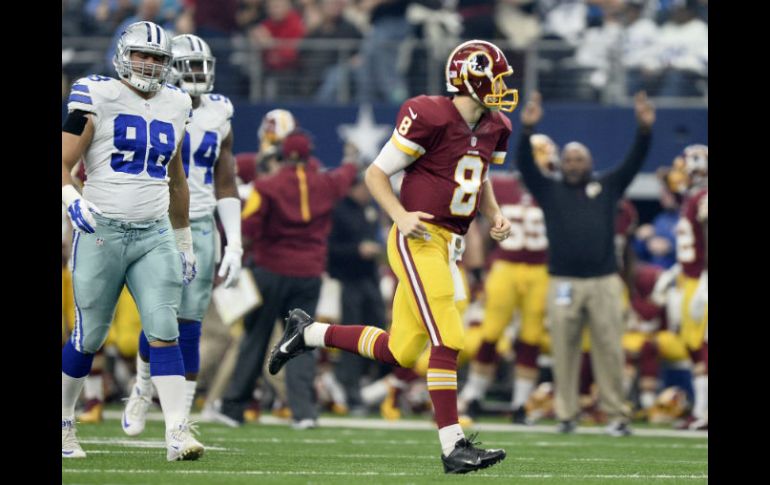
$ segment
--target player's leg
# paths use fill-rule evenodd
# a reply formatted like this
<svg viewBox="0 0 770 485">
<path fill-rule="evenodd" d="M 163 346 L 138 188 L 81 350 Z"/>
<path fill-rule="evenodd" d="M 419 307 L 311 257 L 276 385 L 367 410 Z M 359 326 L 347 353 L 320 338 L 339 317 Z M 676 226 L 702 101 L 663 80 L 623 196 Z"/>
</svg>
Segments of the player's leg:
<svg viewBox="0 0 770 485">
<path fill-rule="evenodd" d="M 682 282 L 683 288 L 681 336 L 690 355 L 693 367 L 693 387 L 695 396 L 692 413 L 693 422 L 687 423 L 689 428 L 703 428 L 707 426 L 708 418 L 708 375 L 705 357 L 708 353 L 703 349 L 708 321 L 708 313 L 700 320 L 695 320 L 690 314 L 689 307 L 698 284 L 698 279 L 685 277 Z"/>
<path fill-rule="evenodd" d="M 152 403 L 153 389 L 150 370 L 150 350 L 149 343 L 142 330 L 141 316 L 134 300 L 127 286 L 124 286 L 119 298 L 115 314 L 115 325 L 120 325 L 128 330 L 133 328 L 138 322 L 138 332 L 130 331 L 130 335 L 134 335 L 134 344 L 136 348 L 136 381 L 132 388 L 124 409 L 121 424 L 123 431 L 130 436 L 135 436 L 144 431 L 146 414 Z"/>
<path fill-rule="evenodd" d="M 149 355 L 151 380 L 157 391 L 166 426 L 167 461 L 198 459 L 203 453 L 205 447 L 191 435 L 185 405 L 185 384 L 183 358 L 178 342 L 179 332 L 176 316 L 182 293 L 182 266 L 169 220 L 165 218 L 153 224 L 131 224 L 131 241 L 128 252 L 131 262 L 126 273 L 126 283 L 133 296 L 140 314 L 144 332 L 149 343 Z"/>
<path fill-rule="evenodd" d="M 72 333 L 62 349 L 62 458 L 86 457 L 76 438 L 74 422 L 74 408 L 91 368 L 94 355 L 101 347 L 107 336 L 114 309 L 123 280 L 123 263 L 120 255 L 122 247 L 121 236 L 100 222 L 94 234 L 76 233 L 73 239 L 71 266 L 75 320 Z"/>
<path fill-rule="evenodd" d="M 190 221 L 193 238 L 193 243 L 197 264 L 197 273 L 195 279 L 188 285 L 183 288 L 181 303 L 178 312 L 179 334 L 179 344 L 182 354 L 185 368 L 186 390 L 185 394 L 187 414 L 189 416 L 195 394 L 198 374 L 200 367 L 200 342 L 203 318 L 207 311 L 210 303 L 214 280 L 215 264 L 215 246 L 216 228 L 213 216 Z"/>
<path fill-rule="evenodd" d="M 506 261 L 496 261 L 492 266 L 485 282 L 485 299 L 484 318 L 481 325 L 482 342 L 471 364 L 467 380 L 459 396 L 458 403 L 458 412 L 465 413 L 472 402 L 479 400 L 485 395 L 493 377 L 498 359 L 496 345 L 508 325 L 519 302 L 514 283 L 516 277 L 514 264 Z"/>
<path fill-rule="evenodd" d="M 545 310 L 548 287 L 548 279 L 547 268 L 544 264 L 535 266 L 526 266 L 523 271 L 527 285 L 526 290 L 522 296 L 521 327 L 514 345 L 515 353 L 515 366 L 512 401 L 513 423 L 528 424 L 524 405 L 535 386 L 539 373 L 537 362 L 541 343 L 545 329 Z"/>
</svg>

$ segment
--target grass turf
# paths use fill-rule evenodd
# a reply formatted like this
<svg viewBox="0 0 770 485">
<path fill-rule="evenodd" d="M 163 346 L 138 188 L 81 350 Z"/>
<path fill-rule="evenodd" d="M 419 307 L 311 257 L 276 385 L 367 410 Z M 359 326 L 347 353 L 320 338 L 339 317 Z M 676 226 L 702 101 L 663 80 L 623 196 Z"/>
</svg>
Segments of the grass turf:
<svg viewBox="0 0 770 485">
<path fill-rule="evenodd" d="M 649 484 L 704 483 L 708 481 L 708 442 L 706 438 L 630 437 L 616 438 L 600 435 L 564 435 L 522 432 L 481 432 L 479 438 L 485 448 L 505 448 L 508 458 L 495 466 L 473 473 L 457 476 L 444 475 L 436 431 L 326 428 L 298 431 L 285 426 L 246 425 L 236 430 L 215 424 L 200 423 L 200 441 L 208 447 L 203 457 L 195 462 L 166 462 L 162 423 L 149 421 L 142 436 L 133 438 L 124 435 L 117 420 L 107 420 L 101 424 L 78 425 L 78 435 L 88 458 L 62 460 L 62 484 L 180 484 L 190 485 L 269 484 L 430 484 L 435 483 L 548 484 Z"/>
</svg>

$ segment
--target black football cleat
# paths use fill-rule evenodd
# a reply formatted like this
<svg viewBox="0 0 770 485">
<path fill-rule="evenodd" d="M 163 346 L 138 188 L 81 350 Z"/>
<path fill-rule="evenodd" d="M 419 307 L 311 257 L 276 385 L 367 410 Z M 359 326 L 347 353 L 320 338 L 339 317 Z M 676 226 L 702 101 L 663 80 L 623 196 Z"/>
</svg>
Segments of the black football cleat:
<svg viewBox="0 0 770 485">
<path fill-rule="evenodd" d="M 306 327 L 313 323 L 313 319 L 301 309 L 292 309 L 285 321 L 285 332 L 282 338 L 274 347 L 271 352 L 268 363 L 268 369 L 271 375 L 277 374 L 287 361 L 305 352 L 313 350 L 313 348 L 305 345 L 304 340 L 303 332 Z"/>
<path fill-rule="evenodd" d="M 481 443 L 472 443 L 478 434 L 473 434 L 467 439 L 462 439 L 456 443 L 453 451 L 447 456 L 441 455 L 445 473 L 450 474 L 462 474 L 489 467 L 502 460 L 506 457 L 506 452 L 501 449 L 494 449 L 488 450 L 477 448 L 474 445 Z"/>
</svg>

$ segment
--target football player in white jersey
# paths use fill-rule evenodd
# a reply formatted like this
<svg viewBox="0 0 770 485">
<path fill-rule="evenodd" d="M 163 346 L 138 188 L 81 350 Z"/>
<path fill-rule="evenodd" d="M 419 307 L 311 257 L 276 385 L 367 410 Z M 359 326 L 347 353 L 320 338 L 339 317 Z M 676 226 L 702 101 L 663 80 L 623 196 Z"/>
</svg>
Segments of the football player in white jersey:
<svg viewBox="0 0 770 485">
<path fill-rule="evenodd" d="M 62 128 L 62 199 L 75 230 L 70 263 L 74 289 L 75 325 L 71 337 L 62 349 L 62 458 L 82 458 L 86 456 L 76 437 L 73 417 L 75 403 L 92 363 L 93 355 L 105 341 L 120 292 L 127 285 L 139 309 L 144 330 L 150 342 L 150 369 L 153 383 L 157 389 L 166 425 L 167 461 L 194 460 L 203 455 L 204 447 L 192 435 L 186 412 L 184 369 L 176 317 L 183 286 L 194 280 L 196 269 L 189 215 L 189 193 L 181 155 L 182 144 L 192 109 L 190 97 L 180 89 L 165 83 L 172 66 L 171 40 L 160 26 L 150 22 L 138 22 L 128 26 L 118 40 L 113 62 L 120 79 L 94 75 L 74 81 L 68 103 L 68 116 Z M 70 170 L 82 156 L 85 161 L 87 178 L 82 195 L 73 187 Z"/>
<path fill-rule="evenodd" d="M 182 145 L 182 161 L 190 189 L 190 219 L 198 269 L 195 281 L 184 288 L 177 316 L 179 324 L 179 342 L 184 362 L 186 381 L 186 409 L 188 416 L 193 401 L 200 364 L 199 346 L 201 333 L 201 323 L 210 303 L 216 262 L 219 252 L 215 239 L 218 235 L 213 213 L 216 207 L 224 229 L 227 243 L 218 275 L 226 278 L 224 285 L 234 287 L 239 277 L 242 253 L 240 217 L 241 207 L 235 180 L 235 164 L 232 152 L 233 136 L 230 121 L 233 115 L 233 106 L 226 96 L 211 93 L 214 85 L 215 60 L 207 43 L 197 36 L 186 34 L 172 38 L 172 77 L 177 85 L 186 91 L 192 99 L 193 114 Z M 149 348 L 145 334 L 141 332 L 137 357 L 137 380 L 123 413 L 122 426 L 125 433 L 132 436 L 140 434 L 144 429 L 147 411 L 151 403 L 152 382 L 150 377 Z"/>
</svg>

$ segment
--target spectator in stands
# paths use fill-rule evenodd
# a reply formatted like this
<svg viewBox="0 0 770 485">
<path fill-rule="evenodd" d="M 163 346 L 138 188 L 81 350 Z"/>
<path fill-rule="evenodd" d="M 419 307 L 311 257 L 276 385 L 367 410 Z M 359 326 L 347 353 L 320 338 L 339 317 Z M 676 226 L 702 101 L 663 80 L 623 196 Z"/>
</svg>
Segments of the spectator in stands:
<svg viewBox="0 0 770 485">
<path fill-rule="evenodd" d="M 321 277 L 326 265 L 327 244 L 334 204 L 347 193 L 357 174 L 357 164 L 343 163 L 340 168 L 322 173 L 316 159 L 310 155 L 311 146 L 309 137 L 305 133 L 295 132 L 283 139 L 281 167 L 271 176 L 257 178 L 254 182 L 254 189 L 243 211 L 244 241 L 251 244 L 252 258 L 248 264 L 263 299 L 262 305 L 244 317 L 244 334 L 233 373 L 222 401 L 221 411 L 233 424 L 242 423 L 244 408 L 251 398 L 257 377 L 261 374 L 267 349 L 276 319 L 287 314 L 289 310 L 298 306 L 311 314 L 315 313 L 321 285 Z M 315 357 L 311 352 L 292 360 L 286 368 L 286 380 L 289 402 L 295 427 L 301 429 L 316 427 L 318 414 L 312 388 L 315 371 Z"/>
<path fill-rule="evenodd" d="M 126 19 L 135 15 L 138 2 L 135 0 L 88 0 L 85 6 L 85 13 L 97 26 L 100 34 L 109 35 L 113 33 L 117 27 L 123 23 Z"/>
<path fill-rule="evenodd" d="M 318 44 L 320 50 L 312 49 L 303 52 L 303 69 L 305 73 L 305 78 L 310 84 L 307 88 L 307 94 L 315 93 L 315 100 L 319 102 L 331 102 L 339 99 L 338 90 L 344 78 L 350 75 L 355 68 L 360 65 L 360 56 L 355 54 L 355 46 L 350 50 L 340 45 L 339 50 L 327 42 Z M 334 39 L 361 39 L 362 35 L 358 28 L 345 18 L 343 14 L 349 0 L 320 0 L 319 18 L 317 24 L 310 28 L 307 36 L 308 44 L 312 45 L 315 39 L 324 41 Z"/>
<path fill-rule="evenodd" d="M 102 70 L 102 74 L 114 75 L 113 59 L 117 42 L 124 30 L 132 23 L 143 21 L 147 21 L 155 23 L 159 25 L 164 29 L 173 30 L 173 23 L 164 19 L 162 8 L 162 0 L 141 0 L 137 7 L 136 14 L 125 19 L 116 29 L 105 58 L 105 64 Z"/>
<path fill-rule="evenodd" d="M 408 89 L 404 74 L 399 68 L 399 56 L 400 46 L 413 30 L 406 18 L 406 10 L 411 0 L 361 0 L 360 6 L 362 10 L 370 13 L 371 30 L 367 34 L 361 46 L 362 66 L 357 72 L 358 101 L 362 103 L 370 103 L 374 101 L 388 101 L 392 103 L 400 103 L 408 97 Z"/>
<path fill-rule="evenodd" d="M 291 0 L 267 0 L 266 6 L 267 18 L 257 25 L 249 30 L 249 37 L 253 45 L 262 50 L 263 67 L 265 71 L 266 95 L 269 99 L 279 93 L 287 94 L 287 90 L 294 90 L 297 85 L 287 85 L 288 81 L 294 80 L 299 66 L 299 51 L 297 47 L 297 41 L 305 35 L 305 27 L 301 15 L 292 5 Z"/>
<path fill-rule="evenodd" d="M 705 93 L 708 70 L 708 26 L 704 21 L 697 17 L 697 0 L 673 0 L 674 7 L 671 13 L 671 19 L 661 27 L 657 42 L 658 56 L 658 69 L 660 73 L 660 87 L 657 94 L 661 96 L 697 96 Z"/>
<path fill-rule="evenodd" d="M 247 30 L 248 27 L 258 24 L 264 20 L 265 16 L 264 9 L 265 9 L 264 0 L 240 0 L 236 14 L 236 24 L 240 30 Z"/>
<path fill-rule="evenodd" d="M 342 287 L 341 316 L 341 325 L 359 325 L 362 321 L 375 325 L 382 325 L 385 321 L 385 306 L 380 290 L 380 278 L 377 261 L 384 258 L 384 250 L 379 229 L 380 212 L 375 204 L 360 173 L 347 195 L 336 207 L 333 214 L 332 230 L 329 237 L 328 270 L 329 276 L 340 281 Z M 343 387 L 347 398 L 347 406 L 351 411 L 362 410 L 363 405 L 360 390 L 360 379 L 366 369 L 373 361 L 351 353 L 341 352 L 335 371 L 336 377 Z"/>
<path fill-rule="evenodd" d="M 240 92 L 241 78 L 240 72 L 231 64 L 232 46 L 230 40 L 232 36 L 238 32 L 238 25 L 236 21 L 236 13 L 239 0 L 179 0 L 183 5 L 183 12 L 178 18 L 175 26 L 178 34 L 188 33 L 197 35 L 207 40 L 213 55 L 216 59 L 217 81 L 217 91 L 229 94 Z"/>
<path fill-rule="evenodd" d="M 497 28 L 509 42 L 511 42 L 513 48 L 520 49 L 526 49 L 535 41 L 540 37 L 542 29 L 540 19 L 538 18 L 536 9 L 537 5 L 537 0 L 498 0 L 497 5 L 496 12 L 494 16 L 497 22 Z"/>
<path fill-rule="evenodd" d="M 483 39 L 492 40 L 497 37 L 497 30 L 494 16 L 496 0 L 457 0 L 457 12 L 462 18 L 463 28 L 462 37 L 466 39 Z"/>
<path fill-rule="evenodd" d="M 624 31 L 622 43 L 622 64 L 626 71 L 626 92 L 630 94 L 644 89 L 654 92 L 654 88 L 648 74 L 655 64 L 655 46 L 659 32 L 657 24 L 652 20 L 644 16 L 644 11 L 646 0 L 627 0 L 622 13 L 622 19 L 624 26 Z"/>
<path fill-rule="evenodd" d="M 562 39 L 572 46 L 576 46 L 587 26 L 587 20 L 588 8 L 584 0 L 540 0 L 539 3 L 541 13 L 543 20 L 543 37 L 546 39 Z"/>
</svg>

